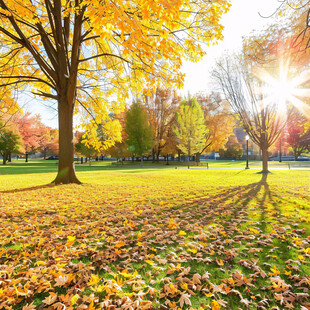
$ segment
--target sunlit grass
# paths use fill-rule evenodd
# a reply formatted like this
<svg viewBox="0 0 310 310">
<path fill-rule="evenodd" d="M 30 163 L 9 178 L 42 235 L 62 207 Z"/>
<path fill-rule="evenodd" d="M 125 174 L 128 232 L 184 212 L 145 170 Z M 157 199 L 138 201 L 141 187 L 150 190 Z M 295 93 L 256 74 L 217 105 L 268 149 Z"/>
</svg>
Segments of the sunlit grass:
<svg viewBox="0 0 310 310">
<path fill-rule="evenodd" d="M 252 170 L 238 169 L 165 169 L 153 167 L 146 169 L 125 167 L 101 170 L 92 168 L 76 171 L 83 184 L 54 186 L 49 185 L 56 172 L 0 175 L 0 203 L 1 207 L 0 242 L 0 263 L 2 270 L 10 280 L 3 282 L 0 288 L 0 302 L 10 300 L 17 310 L 32 302 L 38 307 L 46 297 L 56 293 L 60 296 L 70 296 L 67 306 L 73 305 L 71 299 L 78 294 L 77 305 L 83 304 L 90 308 L 92 293 L 99 301 L 92 304 L 96 307 L 109 297 L 113 305 L 126 296 L 134 303 L 140 295 L 146 306 L 141 309 L 160 309 L 160 305 L 170 308 L 179 307 L 181 294 L 189 294 L 193 309 L 205 309 L 217 300 L 228 303 L 221 308 L 246 309 L 246 305 L 241 303 L 239 292 L 244 300 L 248 300 L 250 309 L 256 309 L 259 302 L 267 298 L 269 308 L 281 305 L 274 294 L 284 293 L 273 289 L 272 268 L 278 270 L 280 279 L 291 286 L 289 293 L 293 295 L 305 290 L 308 284 L 295 285 L 297 277 L 302 280 L 310 273 L 309 262 L 310 253 L 309 238 L 310 230 L 309 185 L 310 175 L 309 171 L 279 170 L 265 179 Z M 180 275 L 187 267 L 191 267 L 187 277 L 191 282 L 195 274 L 210 273 L 209 280 L 203 280 L 200 289 L 190 283 L 186 286 L 180 282 Z M 266 277 L 253 276 L 254 270 L 248 268 L 239 261 L 259 259 L 257 266 L 266 273 Z M 255 286 L 239 285 L 233 279 L 230 285 L 223 284 L 239 272 Z M 15 293 L 8 299 L 9 290 L 16 281 L 21 281 L 22 285 L 15 283 L 21 293 L 30 288 L 35 293 L 26 297 Z M 59 276 L 72 275 L 72 281 L 57 287 Z M 177 289 L 174 295 L 165 293 L 164 284 L 173 283 Z M 211 285 L 218 285 L 239 293 L 214 292 Z M 76 267 L 79 262 L 86 280 L 81 282 Z M 106 286 L 114 284 L 118 285 L 111 294 L 107 293 Z M 299 309 L 304 301 L 294 302 L 295 309 Z M 81 290 L 75 289 L 77 282 Z M 39 273 L 39 278 L 32 276 Z"/>
</svg>

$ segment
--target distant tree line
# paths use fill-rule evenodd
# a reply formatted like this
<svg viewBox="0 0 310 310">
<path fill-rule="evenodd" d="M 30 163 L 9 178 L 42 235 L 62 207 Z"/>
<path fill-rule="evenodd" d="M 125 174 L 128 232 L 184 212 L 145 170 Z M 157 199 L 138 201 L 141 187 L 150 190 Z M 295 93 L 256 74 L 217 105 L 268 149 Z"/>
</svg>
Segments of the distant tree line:
<svg viewBox="0 0 310 310">
<path fill-rule="evenodd" d="M 11 161 L 12 154 L 24 157 L 27 162 L 28 160 L 28 155 L 37 153 L 41 153 L 44 158 L 48 156 L 58 154 L 58 130 L 45 125 L 42 122 L 39 115 L 34 116 L 29 113 L 22 113 L 18 111 L 8 117 L 2 116 L 0 120 L 0 154 L 2 157 L 3 164 Z"/>
</svg>

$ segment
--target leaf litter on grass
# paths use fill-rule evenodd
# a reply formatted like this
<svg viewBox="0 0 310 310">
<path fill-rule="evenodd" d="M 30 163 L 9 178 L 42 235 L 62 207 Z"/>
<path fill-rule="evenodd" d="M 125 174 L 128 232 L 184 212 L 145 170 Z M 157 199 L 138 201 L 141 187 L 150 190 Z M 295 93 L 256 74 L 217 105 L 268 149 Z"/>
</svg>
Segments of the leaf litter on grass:
<svg viewBox="0 0 310 310">
<path fill-rule="evenodd" d="M 2 193 L 2 207 L 0 229 L 0 309 L 212 309 L 310 309 L 309 300 L 310 275 L 309 199 L 291 187 L 287 189 L 269 185 L 266 180 L 232 187 L 210 187 L 211 191 L 193 193 L 195 186 L 184 192 L 177 192 L 165 187 L 168 178 L 163 178 L 148 184 L 148 190 L 142 191 L 133 185 L 142 175 L 127 175 L 127 179 L 115 180 L 115 184 L 104 188 L 93 184 L 56 186 L 27 191 Z"/>
</svg>

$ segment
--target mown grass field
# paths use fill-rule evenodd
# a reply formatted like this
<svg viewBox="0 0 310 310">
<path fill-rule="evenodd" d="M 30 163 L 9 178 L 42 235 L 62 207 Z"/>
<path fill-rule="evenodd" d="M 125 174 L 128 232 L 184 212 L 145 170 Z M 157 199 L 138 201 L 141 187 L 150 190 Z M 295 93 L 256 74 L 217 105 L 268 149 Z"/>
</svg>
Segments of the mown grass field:
<svg viewBox="0 0 310 310">
<path fill-rule="evenodd" d="M 125 167 L 77 167 L 78 175 L 83 184 L 54 186 L 48 184 L 54 179 L 57 166 L 53 163 L 34 162 L 22 167 L 15 164 L 0 169 L 0 309 L 107 309 L 310 309 L 309 291 L 310 285 L 310 214 L 309 191 L 310 171 L 277 170 L 266 178 L 236 165 L 234 169 L 159 169 L 155 167 L 144 169 Z"/>
</svg>

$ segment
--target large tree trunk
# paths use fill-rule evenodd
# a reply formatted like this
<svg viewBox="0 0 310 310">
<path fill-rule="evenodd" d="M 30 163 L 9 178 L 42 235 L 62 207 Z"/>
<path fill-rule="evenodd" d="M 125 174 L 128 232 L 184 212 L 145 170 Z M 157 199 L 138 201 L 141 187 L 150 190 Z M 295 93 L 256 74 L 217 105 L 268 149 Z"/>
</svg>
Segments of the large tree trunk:
<svg viewBox="0 0 310 310">
<path fill-rule="evenodd" d="M 75 175 L 74 158 L 73 130 L 73 104 L 69 104 L 65 95 L 63 98 L 60 98 L 58 103 L 59 125 L 59 158 L 58 173 L 53 183 L 58 184 L 78 183 L 79 184 L 81 183 Z"/>
</svg>

